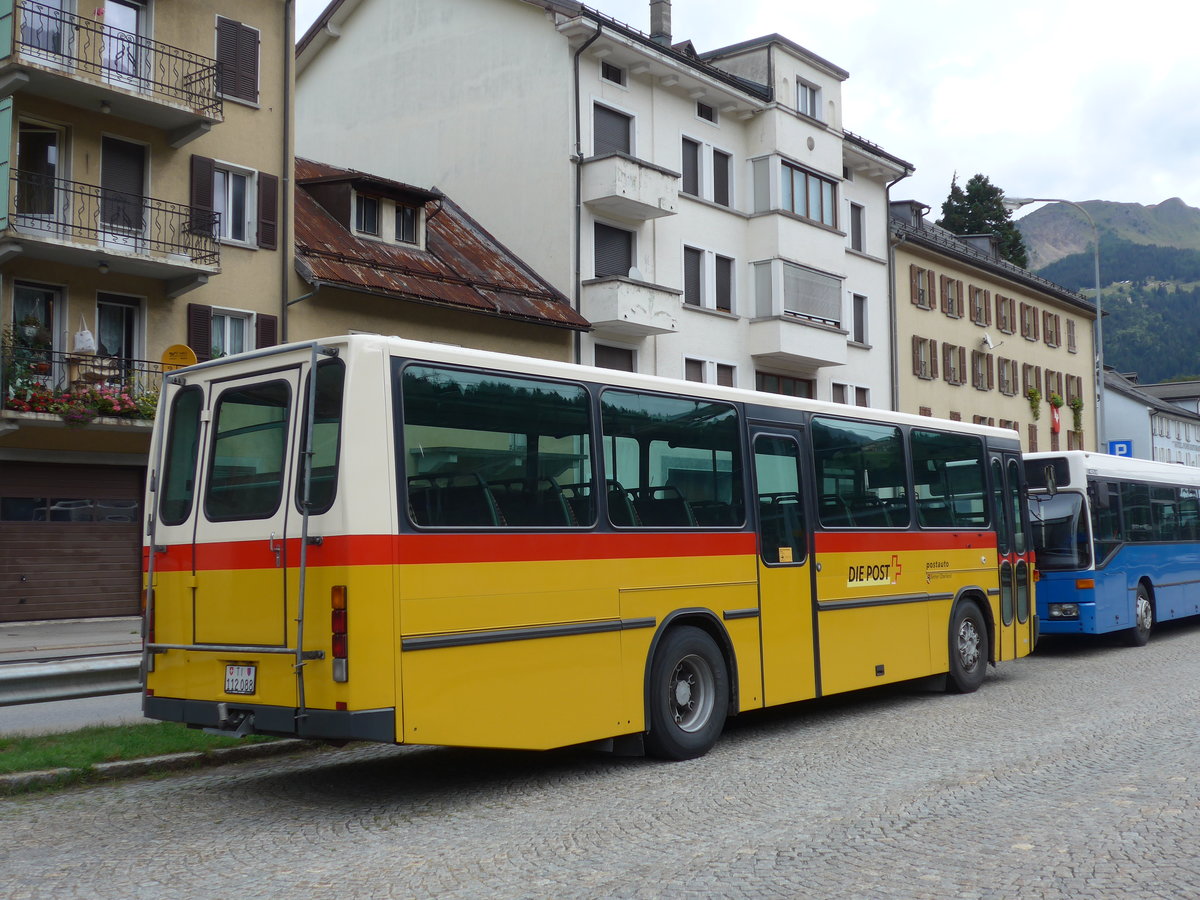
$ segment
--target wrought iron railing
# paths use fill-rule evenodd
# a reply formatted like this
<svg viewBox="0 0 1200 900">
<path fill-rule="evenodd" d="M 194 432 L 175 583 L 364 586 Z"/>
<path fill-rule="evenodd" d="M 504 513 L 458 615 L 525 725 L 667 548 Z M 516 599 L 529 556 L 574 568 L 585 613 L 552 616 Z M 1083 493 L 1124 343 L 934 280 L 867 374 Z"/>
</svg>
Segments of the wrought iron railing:
<svg viewBox="0 0 1200 900">
<path fill-rule="evenodd" d="M 24 234 L 94 244 L 97 249 L 155 257 L 167 261 L 185 261 L 199 265 L 214 266 L 219 264 L 218 213 L 196 209 L 188 205 L 127 193 L 32 172 L 17 170 L 11 174 L 12 197 L 11 224 Z"/>
<path fill-rule="evenodd" d="M 65 413 L 75 409 L 90 409 L 97 415 L 136 419 L 153 418 L 164 372 L 163 363 L 112 355 L 73 353 L 31 345 L 20 333 L 20 325 L 5 330 L 0 350 L 0 398 L 3 408 L 19 412 Z"/>
<path fill-rule="evenodd" d="M 18 0 L 16 7 L 20 15 L 17 37 L 22 55 L 41 60 L 69 72 L 86 73 L 112 84 L 186 106 L 198 114 L 217 121 L 222 117 L 222 101 L 218 94 L 218 63 L 210 58 L 48 6 L 31 0 Z"/>
</svg>

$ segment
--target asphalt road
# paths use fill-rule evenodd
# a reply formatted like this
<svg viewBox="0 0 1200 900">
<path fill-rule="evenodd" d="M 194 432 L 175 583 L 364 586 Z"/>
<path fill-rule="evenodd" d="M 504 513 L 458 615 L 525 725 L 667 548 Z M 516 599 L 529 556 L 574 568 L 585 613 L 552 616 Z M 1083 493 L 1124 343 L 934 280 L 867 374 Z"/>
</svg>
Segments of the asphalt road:
<svg viewBox="0 0 1200 900">
<path fill-rule="evenodd" d="M 1162 627 L 1146 648 L 1128 649 L 1107 641 L 1044 645 L 1034 657 L 993 669 L 978 694 L 949 697 L 912 683 L 737 718 L 709 756 L 680 764 L 617 758 L 578 748 L 544 754 L 368 745 L 0 801 L 0 897 L 149 898 L 508 897 L 1121 898 L 1200 896 L 1200 769 L 1197 765 L 1200 623 Z"/>
</svg>

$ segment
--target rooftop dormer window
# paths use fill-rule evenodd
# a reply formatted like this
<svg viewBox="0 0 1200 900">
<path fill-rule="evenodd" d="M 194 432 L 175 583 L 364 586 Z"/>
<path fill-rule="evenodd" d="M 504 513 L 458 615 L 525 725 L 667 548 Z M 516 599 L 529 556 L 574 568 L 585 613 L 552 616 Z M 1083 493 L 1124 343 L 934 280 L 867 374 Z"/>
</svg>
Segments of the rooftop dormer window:
<svg viewBox="0 0 1200 900">
<path fill-rule="evenodd" d="M 417 207 L 404 204 L 397 203 L 395 209 L 395 238 L 397 242 L 413 244 L 419 244 L 419 231 L 420 211 Z"/>
<path fill-rule="evenodd" d="M 423 204 L 418 200 L 411 201 L 363 193 L 356 190 L 354 197 L 354 214 L 353 231 L 357 236 L 392 243 L 414 245 L 419 248 L 423 246 L 422 232 L 423 226 Z"/>
<path fill-rule="evenodd" d="M 378 237 L 380 233 L 380 202 L 379 198 L 356 193 L 355 208 L 355 231 L 360 234 Z"/>
</svg>

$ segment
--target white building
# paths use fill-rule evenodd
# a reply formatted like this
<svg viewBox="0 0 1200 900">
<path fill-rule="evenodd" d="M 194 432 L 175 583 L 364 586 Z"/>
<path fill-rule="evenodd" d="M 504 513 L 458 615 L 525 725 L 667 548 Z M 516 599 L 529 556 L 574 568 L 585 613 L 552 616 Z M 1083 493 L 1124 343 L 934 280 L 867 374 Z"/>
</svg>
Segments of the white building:
<svg viewBox="0 0 1200 900">
<path fill-rule="evenodd" d="M 1129 456 L 1194 466 L 1200 465 L 1200 384 L 1194 381 L 1142 385 L 1115 372 L 1107 371 L 1105 375 L 1105 419 L 1107 436 L 1110 442 L 1128 443 Z"/>
<path fill-rule="evenodd" d="M 778 34 L 698 55 L 689 42 L 671 45 L 669 0 L 651 1 L 652 36 L 563 0 L 334 0 L 298 45 L 297 153 L 412 183 L 435 185 L 461 199 L 493 234 L 572 300 L 595 330 L 581 337 L 576 357 L 581 362 L 878 406 L 890 406 L 892 338 L 887 257 L 888 185 L 912 172 L 911 165 L 843 129 L 841 88 L 848 73 Z"/>
</svg>

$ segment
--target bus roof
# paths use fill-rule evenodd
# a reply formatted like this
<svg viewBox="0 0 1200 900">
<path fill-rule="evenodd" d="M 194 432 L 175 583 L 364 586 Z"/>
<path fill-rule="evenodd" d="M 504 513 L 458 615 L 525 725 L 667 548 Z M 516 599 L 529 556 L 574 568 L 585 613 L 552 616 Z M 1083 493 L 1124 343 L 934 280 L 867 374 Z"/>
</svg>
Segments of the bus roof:
<svg viewBox="0 0 1200 900">
<path fill-rule="evenodd" d="M 635 373 L 538 358 L 375 334 L 351 334 L 286 344 L 207 361 L 170 373 L 186 377 L 213 367 L 221 367 L 223 378 L 231 368 L 240 374 L 275 365 L 275 358 L 292 353 L 311 352 L 314 346 L 345 347 L 351 354 L 373 348 L 395 356 L 466 367 L 478 367 L 564 380 L 598 382 L 618 387 L 706 397 L 753 405 L 766 406 L 915 427 L 927 427 L 977 435 L 997 441 L 1019 442 L 1019 435 L 1012 430 L 887 410 L 791 397 L 785 395 Z"/>
<path fill-rule="evenodd" d="M 1040 460 L 1061 459 L 1070 467 L 1071 483 L 1075 485 L 1075 475 L 1082 484 L 1087 474 L 1105 478 L 1200 486 L 1200 468 L 1177 464 L 1085 451 L 1046 451 L 1026 454 L 1024 458 L 1032 464 Z"/>
</svg>

